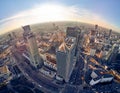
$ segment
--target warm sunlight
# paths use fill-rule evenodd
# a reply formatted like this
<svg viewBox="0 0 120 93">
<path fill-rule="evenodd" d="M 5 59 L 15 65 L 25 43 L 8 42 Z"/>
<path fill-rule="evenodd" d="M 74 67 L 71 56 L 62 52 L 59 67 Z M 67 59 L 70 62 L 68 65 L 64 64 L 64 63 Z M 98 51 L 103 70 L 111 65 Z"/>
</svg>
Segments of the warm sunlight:
<svg viewBox="0 0 120 93">
<path fill-rule="evenodd" d="M 16 14 L 15 15 L 5 19 L 0 20 L 0 22 L 1 26 L 0 24 L 1 29 L 0 29 L 2 33 L 6 32 L 10 30 L 12 30 L 23 25 L 38 23 L 44 22 L 61 21 L 73 21 L 84 22 L 89 23 L 96 24 L 96 23 L 104 27 L 111 27 L 116 29 L 115 27 L 98 15 L 91 12 L 87 10 L 82 8 L 78 8 L 77 6 L 68 6 L 57 4 L 51 4 L 46 3 L 46 4 L 35 5 L 32 9 L 26 10 L 23 11 Z"/>
<path fill-rule="evenodd" d="M 0 66 L 0 93 L 120 93 L 120 8 L 120 0 L 1 0 L 0 3 Z"/>
</svg>

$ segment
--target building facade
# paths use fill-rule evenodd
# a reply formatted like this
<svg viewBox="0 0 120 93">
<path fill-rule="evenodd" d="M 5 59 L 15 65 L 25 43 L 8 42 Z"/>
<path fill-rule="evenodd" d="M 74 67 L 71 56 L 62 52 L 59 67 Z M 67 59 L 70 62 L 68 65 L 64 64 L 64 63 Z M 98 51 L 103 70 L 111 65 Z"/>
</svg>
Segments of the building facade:
<svg viewBox="0 0 120 93">
<path fill-rule="evenodd" d="M 57 67 L 57 76 L 58 76 L 64 79 L 66 83 L 67 82 L 68 82 L 70 78 L 72 72 L 76 62 L 75 57 L 75 40 L 74 42 L 69 49 L 65 42 L 63 42 L 59 48 L 56 53 Z"/>
<path fill-rule="evenodd" d="M 31 32 L 30 27 L 29 25 L 25 26 L 22 28 L 26 31 L 24 31 L 26 35 L 25 34 L 26 37 L 24 38 L 27 38 L 28 50 L 30 54 L 30 56 L 31 64 L 36 67 L 39 67 L 37 66 L 42 65 L 42 59 L 39 54 L 37 45 L 35 37 L 35 35 Z M 27 32 L 28 32 L 28 33 L 27 34 Z"/>
</svg>

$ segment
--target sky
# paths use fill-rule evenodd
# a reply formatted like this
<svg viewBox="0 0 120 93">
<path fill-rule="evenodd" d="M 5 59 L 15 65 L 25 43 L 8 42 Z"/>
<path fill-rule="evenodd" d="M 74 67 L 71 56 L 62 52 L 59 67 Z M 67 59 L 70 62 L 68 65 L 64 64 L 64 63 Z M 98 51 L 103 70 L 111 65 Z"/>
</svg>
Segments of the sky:
<svg viewBox="0 0 120 93">
<path fill-rule="evenodd" d="M 38 23 L 56 21 L 77 21 L 95 24 L 97 24 L 104 27 L 108 27 L 109 28 L 120 32 L 120 10 L 119 8 L 120 4 L 120 0 L 1 0 L 0 3 L 0 33 L 4 33 L 8 31 L 24 25 Z"/>
</svg>

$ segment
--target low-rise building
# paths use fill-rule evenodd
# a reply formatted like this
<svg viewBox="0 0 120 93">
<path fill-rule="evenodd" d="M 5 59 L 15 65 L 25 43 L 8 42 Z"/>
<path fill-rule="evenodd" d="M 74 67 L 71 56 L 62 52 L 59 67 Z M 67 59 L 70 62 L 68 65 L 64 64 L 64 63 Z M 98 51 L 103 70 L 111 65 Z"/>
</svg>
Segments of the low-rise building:
<svg viewBox="0 0 120 93">
<path fill-rule="evenodd" d="M 91 77 L 92 78 L 89 84 L 92 86 L 99 83 L 110 82 L 113 80 L 113 76 L 109 74 L 105 74 L 103 71 L 99 70 L 94 70 L 93 72 L 92 70 Z"/>
<path fill-rule="evenodd" d="M 0 67 L 0 84 L 5 82 L 9 79 L 10 75 L 10 71 L 8 69 L 7 65 Z"/>
</svg>

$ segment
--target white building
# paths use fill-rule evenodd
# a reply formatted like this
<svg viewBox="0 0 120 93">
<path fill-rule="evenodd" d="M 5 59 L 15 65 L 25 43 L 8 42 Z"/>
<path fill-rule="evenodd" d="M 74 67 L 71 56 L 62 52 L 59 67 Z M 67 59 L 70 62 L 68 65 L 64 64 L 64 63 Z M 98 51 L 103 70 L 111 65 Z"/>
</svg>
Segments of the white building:
<svg viewBox="0 0 120 93">
<path fill-rule="evenodd" d="M 93 78 L 90 82 L 91 87 L 92 86 L 99 83 L 101 81 L 101 77 L 96 77 L 98 78 Z"/>
<path fill-rule="evenodd" d="M 113 80 L 113 76 L 108 74 L 104 74 L 100 71 L 102 70 L 94 70 L 96 71 L 92 71 L 91 75 L 92 79 L 89 84 L 92 86 L 99 83 L 110 82 Z"/>
<path fill-rule="evenodd" d="M 113 80 L 113 76 L 108 74 L 104 74 L 102 77 L 100 82 L 102 83 L 107 82 L 111 82 Z"/>
</svg>

